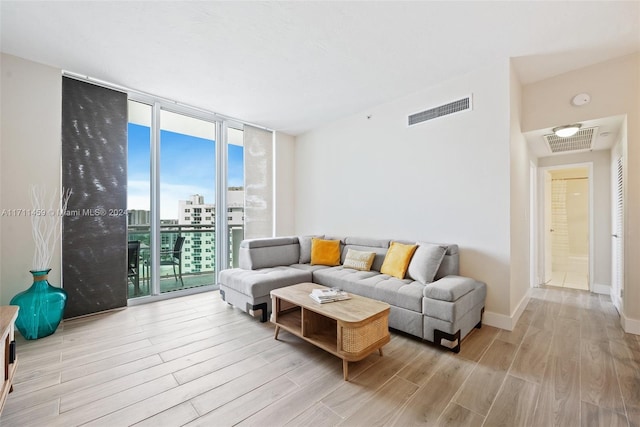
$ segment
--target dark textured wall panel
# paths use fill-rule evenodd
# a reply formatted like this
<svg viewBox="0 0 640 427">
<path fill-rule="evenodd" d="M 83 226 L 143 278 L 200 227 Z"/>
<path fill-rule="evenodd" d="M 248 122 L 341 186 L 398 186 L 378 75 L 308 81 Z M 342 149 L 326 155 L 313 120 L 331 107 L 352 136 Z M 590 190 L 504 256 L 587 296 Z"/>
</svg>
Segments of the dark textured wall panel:
<svg viewBox="0 0 640 427">
<path fill-rule="evenodd" d="M 127 302 L 126 265 L 127 248 L 126 211 L 127 94 L 68 78 L 63 77 L 62 94 L 62 184 L 73 191 L 63 223 L 62 253 L 63 271 L 63 287 L 69 294 L 64 318 L 74 317 L 125 306 Z"/>
</svg>

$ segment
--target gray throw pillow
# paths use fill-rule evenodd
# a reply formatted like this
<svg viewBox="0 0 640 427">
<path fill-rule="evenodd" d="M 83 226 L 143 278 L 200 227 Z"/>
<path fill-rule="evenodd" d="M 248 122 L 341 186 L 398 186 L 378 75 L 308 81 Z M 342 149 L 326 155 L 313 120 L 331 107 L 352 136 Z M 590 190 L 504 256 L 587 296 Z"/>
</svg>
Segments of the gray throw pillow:
<svg viewBox="0 0 640 427">
<path fill-rule="evenodd" d="M 446 252 L 446 247 L 435 244 L 423 242 L 417 242 L 418 246 L 412 258 L 407 271 L 407 275 L 411 278 L 423 284 L 432 283 Z"/>
<path fill-rule="evenodd" d="M 309 235 L 307 236 L 298 236 L 300 247 L 300 251 L 299 264 L 307 264 L 311 262 L 311 246 L 312 238 L 325 238 L 321 235 Z"/>
</svg>

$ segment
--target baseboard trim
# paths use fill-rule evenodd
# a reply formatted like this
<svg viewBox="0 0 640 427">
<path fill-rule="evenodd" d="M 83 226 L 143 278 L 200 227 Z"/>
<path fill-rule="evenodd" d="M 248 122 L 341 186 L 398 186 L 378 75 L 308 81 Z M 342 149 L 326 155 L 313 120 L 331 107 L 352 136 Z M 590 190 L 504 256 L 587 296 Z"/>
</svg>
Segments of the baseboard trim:
<svg viewBox="0 0 640 427">
<path fill-rule="evenodd" d="M 592 292 L 599 294 L 610 295 L 612 289 L 611 286 L 600 284 L 594 283 L 593 286 Z"/>
<path fill-rule="evenodd" d="M 622 310 L 622 302 L 619 296 L 614 294 L 614 292 L 613 288 L 610 288 L 610 295 L 609 293 L 612 302 L 616 308 L 616 309 L 620 314 Z"/>
<path fill-rule="evenodd" d="M 496 313 L 485 310 L 482 322 L 487 325 L 510 331 L 512 331 L 517 323 L 517 322 L 526 308 L 530 298 L 531 288 L 529 288 L 527 292 L 523 297 L 511 316 Z"/>
<path fill-rule="evenodd" d="M 622 312 L 621 317 L 621 322 L 623 329 L 626 333 L 632 333 L 630 334 L 640 335 L 640 320 L 629 318 L 624 315 Z"/>
<path fill-rule="evenodd" d="M 640 335 L 640 320 L 630 318 L 625 315 L 622 309 L 623 305 L 622 300 L 619 295 L 615 295 L 611 286 L 610 291 L 610 295 L 612 302 L 616 308 L 620 316 L 620 323 L 624 331 L 631 334 Z"/>
<path fill-rule="evenodd" d="M 492 312 L 485 309 L 482 321 L 483 325 L 487 325 L 498 328 L 508 330 L 512 330 L 512 321 L 510 317 L 502 314 Z"/>
</svg>

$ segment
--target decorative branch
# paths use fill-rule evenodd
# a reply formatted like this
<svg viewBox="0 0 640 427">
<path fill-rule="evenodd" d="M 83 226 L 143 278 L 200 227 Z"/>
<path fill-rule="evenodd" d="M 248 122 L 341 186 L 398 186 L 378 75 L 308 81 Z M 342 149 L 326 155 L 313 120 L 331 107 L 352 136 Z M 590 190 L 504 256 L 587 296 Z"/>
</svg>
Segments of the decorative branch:
<svg viewBox="0 0 640 427">
<path fill-rule="evenodd" d="M 35 250 L 33 260 L 33 270 L 44 270 L 51 268 L 50 264 L 56 244 L 61 239 L 62 231 L 62 219 L 67 209 L 68 201 L 72 193 L 71 189 L 63 189 L 59 198 L 56 191 L 48 199 L 46 190 L 35 185 L 31 187 L 31 199 L 33 210 L 31 213 L 32 233 L 35 244 Z"/>
</svg>

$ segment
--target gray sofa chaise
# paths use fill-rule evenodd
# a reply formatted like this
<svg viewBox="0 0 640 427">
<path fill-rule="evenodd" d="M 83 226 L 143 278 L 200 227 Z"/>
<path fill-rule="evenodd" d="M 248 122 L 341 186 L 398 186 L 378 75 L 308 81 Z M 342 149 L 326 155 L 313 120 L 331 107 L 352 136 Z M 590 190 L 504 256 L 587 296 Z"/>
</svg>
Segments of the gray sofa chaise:
<svg viewBox="0 0 640 427">
<path fill-rule="evenodd" d="M 266 322 L 271 311 L 270 290 L 303 282 L 311 282 L 330 287 L 337 287 L 348 292 L 390 303 L 389 327 L 408 333 L 456 352 L 460 351 L 460 341 L 475 327 L 480 328 L 486 295 L 486 284 L 467 277 L 459 276 L 459 263 L 458 246 L 454 244 L 441 245 L 444 255 L 438 265 L 428 267 L 438 269 L 432 282 L 424 283 L 411 277 L 411 272 L 424 266 L 415 264 L 423 262 L 434 263 L 419 256 L 417 250 L 411 261 L 407 276 L 402 280 L 380 272 L 391 240 L 350 237 L 324 237 L 325 239 L 340 240 L 341 265 L 350 249 L 376 253 L 370 272 L 338 266 L 311 265 L 311 241 L 313 236 L 246 239 L 240 245 L 239 268 L 223 270 L 219 275 L 220 296 L 228 303 L 246 312 L 261 310 L 261 321 Z M 406 244 L 415 242 L 398 241 Z M 426 246 L 434 244 L 421 243 Z"/>
</svg>

